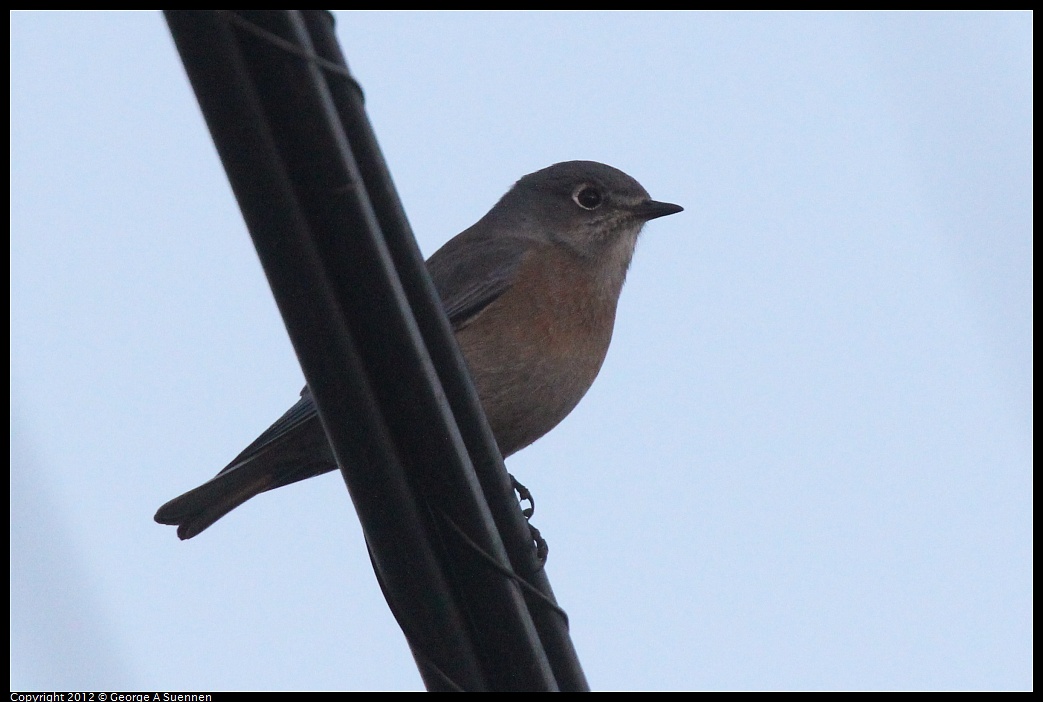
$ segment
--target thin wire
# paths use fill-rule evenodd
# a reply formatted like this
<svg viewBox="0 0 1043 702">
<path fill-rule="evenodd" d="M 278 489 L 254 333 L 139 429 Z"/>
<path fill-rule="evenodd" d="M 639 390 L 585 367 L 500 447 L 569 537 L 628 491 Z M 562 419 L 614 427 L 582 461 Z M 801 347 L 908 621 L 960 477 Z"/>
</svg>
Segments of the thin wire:
<svg viewBox="0 0 1043 702">
<path fill-rule="evenodd" d="M 218 12 L 236 26 L 252 34 L 262 40 L 288 53 L 295 55 L 324 69 L 345 78 L 358 93 L 360 97 L 364 95 L 361 85 L 354 79 L 348 68 L 335 63 L 301 47 L 253 23 L 230 10 L 219 10 Z"/>
<path fill-rule="evenodd" d="M 508 579 L 513 581 L 521 588 L 541 601 L 553 611 L 559 614 L 568 627 L 568 615 L 562 608 L 512 570 L 503 566 L 493 557 L 484 550 L 475 542 L 441 509 L 436 509 L 436 511 L 448 525 L 470 549 L 492 568 Z"/>
</svg>

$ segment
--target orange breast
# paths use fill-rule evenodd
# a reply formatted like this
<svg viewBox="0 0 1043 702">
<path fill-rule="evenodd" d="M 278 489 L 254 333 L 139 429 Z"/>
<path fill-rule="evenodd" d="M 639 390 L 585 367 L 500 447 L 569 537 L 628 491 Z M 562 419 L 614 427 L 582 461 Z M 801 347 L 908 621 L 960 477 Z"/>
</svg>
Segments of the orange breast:
<svg viewBox="0 0 1043 702">
<path fill-rule="evenodd" d="M 557 425 L 572 410 L 592 384 L 604 360 L 612 334 L 616 304 L 614 296 L 607 299 L 586 261 L 560 248 L 549 245 L 531 250 L 522 261 L 514 285 L 456 334 L 502 452 L 507 456 L 532 442 Z"/>
</svg>

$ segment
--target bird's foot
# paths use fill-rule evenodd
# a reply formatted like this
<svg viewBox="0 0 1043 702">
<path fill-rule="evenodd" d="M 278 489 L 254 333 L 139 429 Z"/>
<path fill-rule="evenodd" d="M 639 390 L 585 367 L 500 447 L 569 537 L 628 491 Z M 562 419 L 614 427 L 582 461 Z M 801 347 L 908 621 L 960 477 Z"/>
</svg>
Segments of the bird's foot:
<svg viewBox="0 0 1043 702">
<path fill-rule="evenodd" d="M 524 517 L 528 520 L 534 513 L 534 500 L 531 492 L 512 475 L 509 474 L 513 489 L 517 492 L 520 502 L 529 502 L 529 507 L 521 509 Z"/>
<path fill-rule="evenodd" d="M 528 524 L 532 540 L 535 546 L 537 559 L 538 559 L 540 568 L 544 566 L 549 552 L 549 548 L 546 541 L 541 535 L 540 531 L 529 521 L 534 513 L 534 500 L 531 492 L 512 475 L 510 475 L 513 489 L 517 492 L 519 499 L 519 507 L 523 502 L 528 502 L 530 506 L 522 508 L 522 513 Z"/>
</svg>

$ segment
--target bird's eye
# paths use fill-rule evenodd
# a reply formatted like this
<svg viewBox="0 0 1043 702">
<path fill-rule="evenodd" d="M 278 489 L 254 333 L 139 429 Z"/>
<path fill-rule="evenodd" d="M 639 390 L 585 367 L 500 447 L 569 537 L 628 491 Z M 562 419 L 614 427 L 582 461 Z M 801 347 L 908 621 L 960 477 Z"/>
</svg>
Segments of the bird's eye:
<svg viewBox="0 0 1043 702">
<path fill-rule="evenodd" d="M 603 197 L 600 191 L 595 187 L 588 185 L 583 185 L 573 193 L 573 200 L 582 208 L 588 210 L 593 210 L 600 206 L 603 201 Z"/>
</svg>

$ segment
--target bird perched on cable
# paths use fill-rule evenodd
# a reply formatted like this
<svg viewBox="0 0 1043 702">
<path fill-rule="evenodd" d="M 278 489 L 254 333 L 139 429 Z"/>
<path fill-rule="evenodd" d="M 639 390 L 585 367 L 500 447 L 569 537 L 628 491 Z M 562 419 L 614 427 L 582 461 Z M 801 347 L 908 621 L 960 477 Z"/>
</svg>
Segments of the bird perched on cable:
<svg viewBox="0 0 1043 702">
<path fill-rule="evenodd" d="M 618 300 L 639 234 L 646 221 L 683 211 L 679 205 L 655 201 L 638 182 L 618 169 L 594 161 L 562 162 L 522 177 L 481 220 L 449 241 L 427 260 L 427 266 L 460 346 L 501 453 L 505 458 L 534 442 L 564 419 L 589 389 L 601 367 L 610 342 Z M 180 539 L 192 538 L 243 502 L 262 492 L 338 469 L 307 386 L 299 401 L 210 481 L 164 504 L 154 516 L 158 523 L 177 525 Z"/>
</svg>

